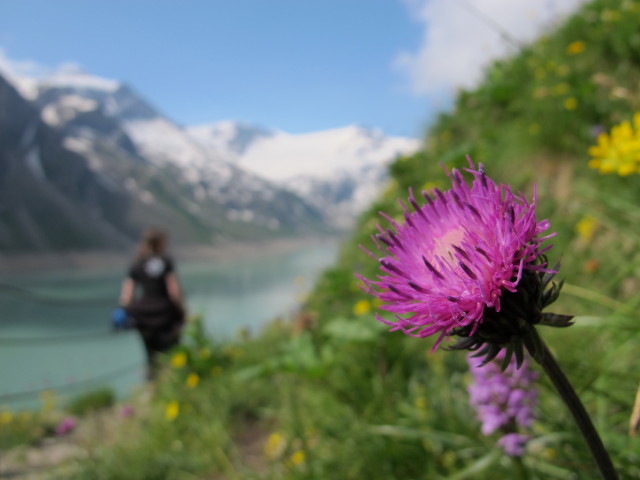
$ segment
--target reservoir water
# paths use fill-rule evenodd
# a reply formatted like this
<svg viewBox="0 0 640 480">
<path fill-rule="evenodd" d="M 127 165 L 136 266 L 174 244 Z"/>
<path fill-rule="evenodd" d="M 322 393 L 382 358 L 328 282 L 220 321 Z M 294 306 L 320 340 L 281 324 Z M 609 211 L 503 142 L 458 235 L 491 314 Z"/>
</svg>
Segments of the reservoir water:
<svg viewBox="0 0 640 480">
<path fill-rule="evenodd" d="M 42 272 L 36 274 L 0 275 L 0 304 L 0 408 L 20 409 L 38 407 L 43 392 L 54 391 L 57 399 L 106 386 L 113 388 L 122 398 L 144 382 L 144 353 L 139 338 L 134 331 L 115 333 L 110 330 L 110 313 L 116 305 L 125 265 L 114 265 L 109 268 Z M 185 293 L 190 314 L 201 314 L 207 331 L 213 337 L 221 340 L 233 338 L 243 326 L 255 334 L 270 320 L 294 312 L 304 294 L 309 291 L 320 272 L 335 260 L 338 248 L 337 240 L 295 247 L 284 252 L 266 254 L 258 252 L 241 258 L 211 261 L 206 260 L 178 263 L 177 271 Z"/>
</svg>

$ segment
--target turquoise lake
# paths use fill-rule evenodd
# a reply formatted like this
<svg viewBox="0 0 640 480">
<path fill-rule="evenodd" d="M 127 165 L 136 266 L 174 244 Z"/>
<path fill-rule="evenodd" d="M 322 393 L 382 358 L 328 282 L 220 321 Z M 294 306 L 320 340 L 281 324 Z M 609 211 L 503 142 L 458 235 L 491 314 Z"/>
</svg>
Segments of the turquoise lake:
<svg viewBox="0 0 640 480">
<path fill-rule="evenodd" d="M 18 409 L 38 408 L 42 391 L 53 390 L 62 403 L 66 397 L 105 386 L 113 389 L 123 398 L 144 383 L 144 351 L 136 331 L 113 333 L 110 327 L 110 315 L 117 302 L 120 284 L 128 265 L 116 265 L 97 270 L 78 270 L 52 271 L 18 276 L 5 274 L 0 277 L 0 408 Z M 189 313 L 202 315 L 207 332 L 213 337 L 221 340 L 234 338 L 242 327 L 256 334 L 266 323 L 279 316 L 287 316 L 295 312 L 302 298 L 312 287 L 318 275 L 336 260 L 338 241 L 328 241 L 293 248 L 288 251 L 263 255 L 258 252 L 238 259 L 193 261 L 177 264 L 177 271 L 186 295 Z"/>
</svg>

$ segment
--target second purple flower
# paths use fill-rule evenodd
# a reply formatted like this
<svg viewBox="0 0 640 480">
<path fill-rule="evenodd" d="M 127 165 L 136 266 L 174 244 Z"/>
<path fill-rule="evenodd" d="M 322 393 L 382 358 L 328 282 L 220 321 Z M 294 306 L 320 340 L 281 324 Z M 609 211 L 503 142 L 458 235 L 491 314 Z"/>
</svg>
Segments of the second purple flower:
<svg viewBox="0 0 640 480">
<path fill-rule="evenodd" d="M 503 435 L 498 442 L 507 454 L 513 456 L 521 456 L 524 452 L 524 447 L 529 438 L 521 431 L 530 428 L 535 418 L 534 409 L 537 403 L 537 390 L 535 385 L 538 375 L 535 371 L 531 370 L 525 358 L 519 369 L 513 359 L 502 372 L 499 361 L 504 361 L 504 351 L 499 354 L 495 360 L 481 367 L 481 359 L 468 355 L 467 359 L 472 377 L 472 382 L 468 388 L 471 406 L 475 409 L 477 417 L 482 425 L 481 431 L 485 436 L 500 431 Z"/>
</svg>

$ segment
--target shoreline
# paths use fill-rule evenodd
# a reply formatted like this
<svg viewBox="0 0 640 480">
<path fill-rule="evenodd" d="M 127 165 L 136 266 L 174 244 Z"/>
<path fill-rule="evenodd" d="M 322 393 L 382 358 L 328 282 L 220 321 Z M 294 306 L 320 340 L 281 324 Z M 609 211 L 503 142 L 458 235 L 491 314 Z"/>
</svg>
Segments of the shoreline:
<svg viewBox="0 0 640 480">
<path fill-rule="evenodd" d="M 131 261 L 134 255 L 134 248 L 130 251 L 108 251 L 102 250 L 50 253 L 30 253 L 0 254 L 0 275 L 44 272 L 65 269 L 78 270 L 110 267 L 127 266 Z M 232 261 L 237 259 L 268 254 L 275 254 L 308 246 L 329 242 L 340 242 L 345 238 L 340 236 L 319 236 L 315 237 L 283 238 L 273 239 L 257 242 L 231 242 L 219 245 L 170 246 L 169 253 L 178 262 L 189 262 L 203 259 L 210 260 Z"/>
</svg>

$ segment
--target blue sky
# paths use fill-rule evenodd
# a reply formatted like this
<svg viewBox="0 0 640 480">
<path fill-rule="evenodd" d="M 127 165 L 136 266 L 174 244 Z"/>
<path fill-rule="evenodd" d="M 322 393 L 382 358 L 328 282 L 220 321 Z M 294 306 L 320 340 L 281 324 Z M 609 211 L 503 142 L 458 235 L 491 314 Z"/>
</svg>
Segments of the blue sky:
<svg viewBox="0 0 640 480">
<path fill-rule="evenodd" d="M 449 89 L 477 71 L 476 58 L 504 53 L 504 44 L 494 51 L 474 52 L 480 38 L 473 28 L 488 28 L 457 4 L 460 0 L 21 0 L 0 0 L 0 54 L 16 62 L 32 61 L 51 69 L 71 61 L 90 73 L 126 82 L 178 124 L 189 125 L 225 120 L 240 120 L 297 134 L 355 124 L 377 127 L 392 135 L 421 136 L 435 109 L 446 107 Z M 486 14 L 499 18 L 506 11 L 514 13 L 503 20 L 507 27 L 522 32 L 515 19 L 538 0 L 476 0 Z M 461 23 L 466 36 L 476 35 L 476 39 L 457 47 L 454 41 L 430 50 L 442 35 L 431 36 Z M 446 77 L 447 72 L 458 72 L 459 79 Z M 466 51 L 464 56 L 456 56 L 456 47 Z M 581 0 L 563 0 L 572 4 Z"/>
</svg>

